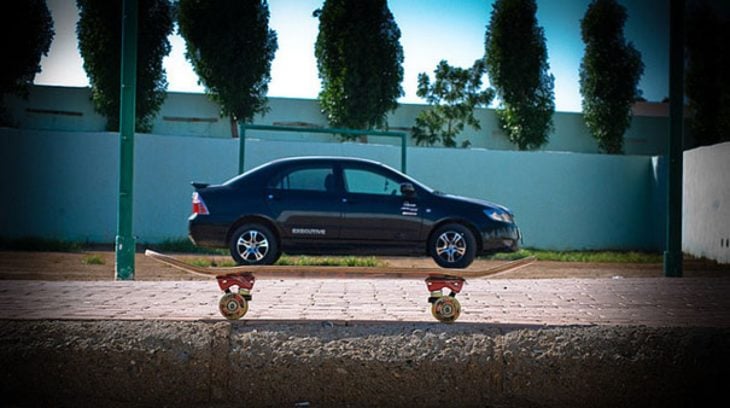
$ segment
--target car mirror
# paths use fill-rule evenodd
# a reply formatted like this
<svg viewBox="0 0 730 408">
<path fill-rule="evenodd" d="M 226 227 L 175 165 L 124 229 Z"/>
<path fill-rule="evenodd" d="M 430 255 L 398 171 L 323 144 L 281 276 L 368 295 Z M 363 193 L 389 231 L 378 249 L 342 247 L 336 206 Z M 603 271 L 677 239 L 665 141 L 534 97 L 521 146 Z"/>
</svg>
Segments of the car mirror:
<svg viewBox="0 0 730 408">
<path fill-rule="evenodd" d="M 409 197 L 415 195 L 415 189 L 412 183 L 406 182 L 402 183 L 401 182 L 400 189 L 402 195 Z"/>
</svg>

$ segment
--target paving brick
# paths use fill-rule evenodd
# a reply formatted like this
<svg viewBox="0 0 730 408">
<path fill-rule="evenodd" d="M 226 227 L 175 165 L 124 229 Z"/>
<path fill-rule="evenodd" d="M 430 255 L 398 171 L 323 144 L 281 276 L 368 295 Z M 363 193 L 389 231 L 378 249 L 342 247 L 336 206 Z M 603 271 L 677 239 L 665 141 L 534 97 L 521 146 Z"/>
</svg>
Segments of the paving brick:
<svg viewBox="0 0 730 408">
<path fill-rule="evenodd" d="M 477 323 L 559 325 L 591 324 L 596 325 L 699 326 L 730 327 L 730 278 L 699 279 L 638 278 L 634 279 L 475 280 L 469 282 L 458 297 L 462 305 L 462 315 L 459 321 Z M 111 282 L 87 281 L 82 282 L 0 281 L 0 319 L 62 319 L 81 320 L 94 319 L 149 320 L 223 320 L 218 311 L 219 291 L 214 281 Z M 317 279 L 261 280 L 256 283 L 246 321 L 253 324 L 255 319 L 285 321 L 309 320 L 346 321 L 433 321 L 427 301 L 429 294 L 423 282 L 381 279 L 375 280 Z"/>
</svg>

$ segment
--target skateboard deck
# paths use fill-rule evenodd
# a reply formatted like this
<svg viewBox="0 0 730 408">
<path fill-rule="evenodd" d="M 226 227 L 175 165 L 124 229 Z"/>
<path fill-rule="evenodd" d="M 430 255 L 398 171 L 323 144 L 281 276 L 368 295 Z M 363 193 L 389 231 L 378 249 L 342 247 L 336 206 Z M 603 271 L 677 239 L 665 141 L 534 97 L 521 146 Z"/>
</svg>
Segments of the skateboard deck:
<svg viewBox="0 0 730 408">
<path fill-rule="evenodd" d="M 455 297 L 462 289 L 466 279 L 484 277 L 513 271 L 529 265 L 535 261 L 534 256 L 482 269 L 411 268 L 365 267 L 299 266 L 269 266 L 201 267 L 189 264 L 170 256 L 147 250 L 145 255 L 182 271 L 217 279 L 219 287 L 224 293 L 219 302 L 219 308 L 222 315 L 230 320 L 237 320 L 244 316 L 248 310 L 248 305 L 252 298 L 251 293 L 257 276 L 341 278 L 345 277 L 376 278 L 424 278 L 430 294 L 428 302 L 432 304 L 431 311 L 433 316 L 441 322 L 452 323 L 459 317 L 461 310 L 460 302 Z M 450 289 L 450 295 L 444 295 L 443 289 Z M 238 291 L 231 291 L 236 286 Z"/>
<path fill-rule="evenodd" d="M 248 273 L 264 276 L 289 277 L 331 277 L 335 278 L 350 277 L 376 278 L 378 277 L 406 279 L 436 277 L 449 277 L 466 279 L 484 277 L 506 272 L 511 272 L 529 265 L 535 261 L 535 257 L 529 257 L 482 269 L 450 269 L 434 267 L 427 268 L 405 267 L 396 268 L 388 267 L 348 267 L 326 266 L 252 266 L 218 267 L 202 267 L 189 264 L 173 257 L 150 250 L 146 250 L 145 255 L 179 270 L 198 275 L 214 277 L 237 274 Z"/>
</svg>

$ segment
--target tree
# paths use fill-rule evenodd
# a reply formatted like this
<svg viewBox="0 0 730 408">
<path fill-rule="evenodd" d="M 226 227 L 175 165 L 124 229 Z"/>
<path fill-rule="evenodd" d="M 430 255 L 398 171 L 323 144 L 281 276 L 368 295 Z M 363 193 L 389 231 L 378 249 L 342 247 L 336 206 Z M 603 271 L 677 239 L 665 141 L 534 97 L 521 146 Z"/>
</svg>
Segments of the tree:
<svg viewBox="0 0 730 408">
<path fill-rule="evenodd" d="M 586 46 L 580 69 L 580 89 L 583 96 L 583 110 L 585 122 L 590 132 L 597 141 L 601 151 L 612 154 L 619 154 L 623 152 L 624 133 L 631 123 L 631 108 L 635 100 L 642 96 L 638 86 L 638 82 L 643 72 L 643 66 L 640 53 L 624 38 L 623 29 L 627 16 L 626 10 L 614 0 L 594 0 L 589 6 L 581 23 L 582 39 Z"/>
<path fill-rule="evenodd" d="M 730 20 L 720 16 L 706 4 L 700 4 L 688 12 L 686 38 L 687 62 L 685 86 L 689 110 L 692 115 L 691 128 L 694 141 L 699 145 L 710 145 L 730 140 L 730 44 L 727 40 L 730 36 Z"/>
<path fill-rule="evenodd" d="M 266 112 L 267 108 L 266 96 L 270 79 L 271 63 L 278 47 L 276 33 L 269 28 L 269 10 L 267 1 L 245 1 L 235 0 L 215 1 L 181 0 L 179 4 L 179 22 L 180 32 L 186 42 L 186 55 L 211 99 L 219 104 L 223 115 L 230 116 L 232 120 L 241 123 L 251 122 L 256 114 Z"/>
<path fill-rule="evenodd" d="M 319 32 L 315 46 L 315 54 L 322 86 L 319 96 L 321 106 L 331 126 L 347 128 L 364 129 L 386 126 L 386 114 L 397 107 L 397 98 L 403 95 L 401 84 L 403 77 L 403 52 L 400 42 L 400 31 L 387 5 L 385 0 L 326 0 L 322 8 L 315 11 L 314 16 L 319 18 Z"/>
<path fill-rule="evenodd" d="M 420 112 L 416 119 L 416 123 L 412 130 L 412 136 L 416 141 L 417 145 L 432 145 L 439 141 L 446 147 L 456 147 L 455 137 L 468 125 L 477 130 L 481 129 L 480 122 L 474 117 L 474 108 L 487 106 L 494 99 L 494 90 L 490 88 L 482 90 L 482 78 L 486 71 L 486 67 L 483 59 L 478 59 L 470 69 L 450 66 L 444 59 L 440 62 L 434 72 L 435 80 L 432 84 L 428 75 L 424 73 L 418 74 L 418 86 L 417 95 L 426 100 L 430 107 Z M 466 148 L 470 143 L 466 141 L 461 145 Z"/>
<path fill-rule="evenodd" d="M 496 89 L 497 95 L 501 102 L 496 112 L 501 127 L 507 134 L 510 141 L 516 144 L 520 150 L 535 149 L 547 143 L 549 133 L 552 129 L 552 116 L 555 109 L 553 94 L 554 77 L 548 73 L 547 51 L 543 29 L 537 25 L 536 13 L 537 7 L 534 0 L 495 0 L 489 25 L 487 29 L 485 42 L 487 70 L 491 84 Z"/>
<path fill-rule="evenodd" d="M 53 21 L 45 0 L 25 0 L 18 2 L 11 2 L 3 7 L 3 11 L 0 15 L 0 39 L 4 56 L 0 71 L 0 122 L 10 121 L 3 118 L 5 109 L 2 102 L 5 94 L 16 94 L 22 96 L 26 96 L 36 74 L 41 72 L 40 62 L 42 55 L 47 55 L 54 35 Z"/>
<path fill-rule="evenodd" d="M 92 100 L 96 110 L 107 118 L 106 130 L 113 131 L 119 130 L 121 57 L 122 0 L 77 0 L 80 16 L 77 26 L 77 33 L 80 53 L 84 61 L 83 65 L 91 84 Z M 152 121 L 159 110 L 166 96 L 167 80 L 162 64 L 163 58 L 170 53 L 171 47 L 167 38 L 172 32 L 173 24 L 169 0 L 139 0 L 139 19 L 138 23 L 135 127 L 137 132 L 149 132 L 152 128 Z"/>
</svg>

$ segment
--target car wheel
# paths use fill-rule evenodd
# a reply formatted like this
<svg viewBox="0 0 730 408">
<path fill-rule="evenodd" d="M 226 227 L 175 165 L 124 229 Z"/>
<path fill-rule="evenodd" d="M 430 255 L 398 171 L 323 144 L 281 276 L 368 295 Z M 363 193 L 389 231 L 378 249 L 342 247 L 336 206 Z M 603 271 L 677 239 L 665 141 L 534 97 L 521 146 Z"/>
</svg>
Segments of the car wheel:
<svg viewBox="0 0 730 408">
<path fill-rule="evenodd" d="M 469 266 L 475 258 L 476 252 L 476 239 L 470 229 L 460 224 L 447 224 L 437 229 L 431 236 L 429 243 L 429 253 L 437 264 L 444 268 L 465 268 Z"/>
<path fill-rule="evenodd" d="M 259 224 L 245 224 L 236 229 L 232 235 L 229 244 L 230 254 L 238 265 L 269 265 L 274 263 L 280 256 L 276 238 L 269 228 Z"/>
</svg>

